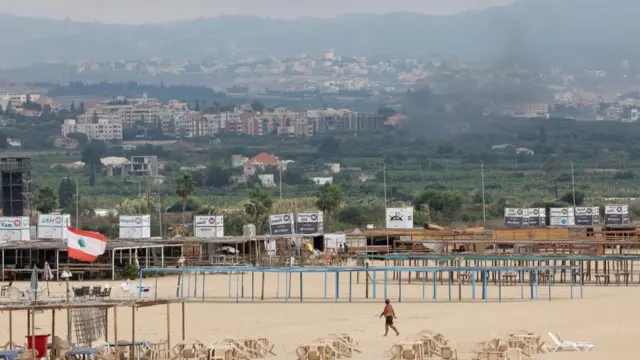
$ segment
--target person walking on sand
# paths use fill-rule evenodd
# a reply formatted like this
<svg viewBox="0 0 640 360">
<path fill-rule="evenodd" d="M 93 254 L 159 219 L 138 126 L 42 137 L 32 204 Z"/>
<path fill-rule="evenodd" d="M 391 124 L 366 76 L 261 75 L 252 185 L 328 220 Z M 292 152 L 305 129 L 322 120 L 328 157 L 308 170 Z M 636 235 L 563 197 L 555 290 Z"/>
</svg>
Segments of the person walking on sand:
<svg viewBox="0 0 640 360">
<path fill-rule="evenodd" d="M 385 332 L 384 336 L 388 335 L 389 328 L 393 329 L 396 333 L 396 337 L 400 333 L 394 325 L 392 320 L 397 319 L 397 317 L 389 299 L 385 299 L 385 306 L 383 311 L 380 316 L 380 318 L 385 317 Z"/>
</svg>

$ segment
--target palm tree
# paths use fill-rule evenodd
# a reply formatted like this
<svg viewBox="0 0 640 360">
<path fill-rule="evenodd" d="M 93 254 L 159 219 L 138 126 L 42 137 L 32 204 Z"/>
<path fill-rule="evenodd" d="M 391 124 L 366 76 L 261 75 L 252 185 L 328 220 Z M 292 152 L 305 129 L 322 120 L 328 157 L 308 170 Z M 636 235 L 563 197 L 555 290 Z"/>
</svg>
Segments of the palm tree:
<svg viewBox="0 0 640 360">
<path fill-rule="evenodd" d="M 316 196 L 316 206 L 321 210 L 326 213 L 330 219 L 331 214 L 337 210 L 343 200 L 343 194 L 341 190 L 337 185 L 328 183 L 322 186 L 321 186 Z"/>
<path fill-rule="evenodd" d="M 58 199 L 56 194 L 53 188 L 47 186 L 39 189 L 36 194 L 35 201 L 35 208 L 41 213 L 50 213 L 57 208 L 58 204 Z"/>
<path fill-rule="evenodd" d="M 183 200 L 182 217 L 182 221 L 183 227 L 185 224 L 185 216 L 186 202 L 189 196 L 193 195 L 195 192 L 195 187 L 193 179 L 190 174 L 183 174 L 183 176 L 177 180 L 176 187 L 176 194 Z"/>
<path fill-rule="evenodd" d="M 266 215 L 268 215 L 271 210 L 273 203 L 272 199 L 264 192 L 259 189 L 249 190 L 249 198 L 248 202 L 244 204 L 244 210 L 246 214 L 250 216 L 253 220 L 258 234 L 260 233 L 265 220 L 266 220 Z"/>
</svg>

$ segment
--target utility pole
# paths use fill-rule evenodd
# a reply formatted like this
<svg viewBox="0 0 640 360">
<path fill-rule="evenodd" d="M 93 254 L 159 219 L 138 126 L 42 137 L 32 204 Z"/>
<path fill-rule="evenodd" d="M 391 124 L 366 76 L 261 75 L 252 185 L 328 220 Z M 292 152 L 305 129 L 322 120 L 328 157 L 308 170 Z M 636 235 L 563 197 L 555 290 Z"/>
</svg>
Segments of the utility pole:
<svg viewBox="0 0 640 360">
<path fill-rule="evenodd" d="M 76 218 L 75 225 L 78 230 L 80 228 L 79 221 L 79 182 L 77 177 L 75 178 L 76 186 L 76 197 L 75 201 L 76 209 Z"/>
<path fill-rule="evenodd" d="M 141 194 L 141 183 L 139 179 L 138 182 L 138 215 L 142 214 L 141 213 L 141 205 L 142 201 Z"/>
<path fill-rule="evenodd" d="M 281 164 L 278 164 L 279 174 L 279 193 L 280 201 L 282 201 L 282 168 Z"/>
<path fill-rule="evenodd" d="M 384 200 L 385 210 L 387 207 L 387 195 L 386 176 L 386 163 L 383 159 L 383 178 L 384 196 Z"/>
<path fill-rule="evenodd" d="M 158 200 L 159 206 L 158 210 L 159 214 L 160 237 L 163 238 L 163 208 L 161 198 L 160 182 L 157 183 L 158 191 Z"/>
<path fill-rule="evenodd" d="M 572 160 L 571 162 L 571 166 L 572 184 L 572 193 L 573 203 L 574 217 L 575 215 L 576 202 L 575 193 L 575 184 L 574 169 L 574 165 Z"/>
<path fill-rule="evenodd" d="M 32 180 L 26 180 L 25 182 L 27 186 L 27 190 L 23 194 L 23 195 L 27 200 L 27 204 L 28 208 L 27 210 L 31 219 L 32 215 L 32 204 L 33 196 L 31 192 L 31 184 Z"/>
<path fill-rule="evenodd" d="M 486 227 L 486 214 L 485 199 L 485 195 L 484 176 L 484 170 L 483 161 L 481 161 L 481 177 L 482 195 L 482 199 L 483 219 L 483 227 Z"/>
</svg>

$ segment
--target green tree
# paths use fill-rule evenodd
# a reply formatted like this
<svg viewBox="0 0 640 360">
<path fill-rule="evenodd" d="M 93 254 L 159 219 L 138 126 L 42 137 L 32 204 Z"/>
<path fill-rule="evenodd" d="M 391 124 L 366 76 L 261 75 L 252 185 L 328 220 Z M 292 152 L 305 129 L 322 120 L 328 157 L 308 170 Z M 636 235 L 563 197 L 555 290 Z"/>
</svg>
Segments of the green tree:
<svg viewBox="0 0 640 360">
<path fill-rule="evenodd" d="M 6 133 L 0 132 L 0 149 L 7 149 L 9 146 L 7 139 Z"/>
<path fill-rule="evenodd" d="M 321 210 L 327 214 L 328 218 L 336 211 L 342 202 L 344 197 L 342 192 L 339 186 L 335 184 L 328 183 L 320 187 L 316 196 L 316 206 Z"/>
<path fill-rule="evenodd" d="M 107 150 L 106 145 L 103 141 L 97 140 L 92 140 L 83 148 L 82 153 L 82 162 L 84 162 L 87 169 L 88 169 L 91 176 L 90 179 L 90 185 L 93 186 L 95 185 L 95 175 L 97 171 L 100 171 L 102 165 L 101 158 L 106 154 Z"/>
<path fill-rule="evenodd" d="M 370 217 L 371 213 L 367 207 L 355 205 L 344 206 L 338 213 L 337 211 L 336 220 L 351 225 L 361 227 L 371 222 Z"/>
<path fill-rule="evenodd" d="M 59 186 L 58 196 L 60 208 L 68 208 L 71 204 L 76 194 L 76 182 L 69 178 L 63 178 Z"/>
<path fill-rule="evenodd" d="M 46 186 L 41 188 L 37 190 L 35 200 L 35 207 L 40 213 L 44 213 L 46 214 L 50 213 L 57 208 L 58 204 L 58 200 L 54 190 L 50 187 Z"/>
<path fill-rule="evenodd" d="M 255 100 L 250 105 L 254 112 L 260 112 L 264 111 L 265 107 L 263 103 L 259 101 Z"/>
<path fill-rule="evenodd" d="M 74 132 L 75 133 L 71 133 L 67 134 L 67 137 L 73 139 L 77 140 L 79 144 L 79 146 L 83 147 L 84 146 L 89 142 L 89 140 L 86 134 Z"/>
<path fill-rule="evenodd" d="M 334 157 L 338 157 L 342 155 L 341 143 L 340 139 L 331 136 L 323 138 L 318 148 L 318 154 L 322 157 L 330 158 Z"/>
<path fill-rule="evenodd" d="M 260 189 L 253 189 L 249 191 L 249 200 L 244 205 L 244 211 L 251 219 L 256 227 L 257 232 L 260 233 L 263 226 L 266 221 L 267 217 L 271 210 L 273 205 L 273 202 L 269 195 Z"/>
<path fill-rule="evenodd" d="M 415 209 L 419 211 L 423 209 L 423 206 L 428 205 L 432 215 L 433 213 L 441 214 L 448 218 L 449 218 L 461 209 L 464 202 L 462 195 L 458 193 L 434 190 L 425 190 L 414 198 L 412 203 Z"/>
<path fill-rule="evenodd" d="M 77 113 L 76 112 L 75 103 L 73 100 L 70 106 L 70 110 L 69 111 L 73 114 Z"/>
<path fill-rule="evenodd" d="M 81 102 L 79 108 L 79 113 L 82 114 L 85 112 L 85 106 L 83 102 Z"/>
<path fill-rule="evenodd" d="M 545 144 L 547 141 L 547 135 L 544 126 L 541 126 L 541 127 L 538 134 L 538 140 L 541 144 Z"/>
<path fill-rule="evenodd" d="M 580 206 L 584 204 L 585 196 L 584 192 L 580 190 L 575 190 L 575 205 Z M 560 201 L 573 205 L 574 203 L 574 198 L 573 191 L 567 191 L 560 199 Z"/>
<path fill-rule="evenodd" d="M 204 185 L 208 187 L 221 188 L 228 186 L 231 182 L 232 173 L 230 169 L 222 167 L 218 165 L 213 165 L 208 167 L 206 171 L 206 175 Z"/>
<path fill-rule="evenodd" d="M 185 226 L 185 213 L 186 203 L 188 198 L 195 193 L 195 187 L 193 179 L 190 174 L 184 174 L 177 180 L 176 187 L 176 193 L 182 200 L 183 207 L 182 212 L 182 222 Z"/>
<path fill-rule="evenodd" d="M 378 115 L 379 115 L 386 119 L 396 114 L 398 112 L 392 108 L 386 107 L 382 107 L 377 110 Z"/>
</svg>

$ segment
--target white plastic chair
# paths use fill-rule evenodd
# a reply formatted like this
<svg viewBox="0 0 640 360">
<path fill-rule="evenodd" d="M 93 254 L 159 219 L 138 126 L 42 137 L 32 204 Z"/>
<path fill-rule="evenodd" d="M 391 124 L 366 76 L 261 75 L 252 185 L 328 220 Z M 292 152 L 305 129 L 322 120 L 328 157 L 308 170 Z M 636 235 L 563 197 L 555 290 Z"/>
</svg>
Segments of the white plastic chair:
<svg viewBox="0 0 640 360">
<path fill-rule="evenodd" d="M 592 348 L 596 346 L 594 343 L 584 342 L 578 342 L 566 341 L 562 340 L 558 334 L 554 334 L 550 332 L 548 334 L 551 339 L 553 343 L 552 347 L 549 352 L 554 352 L 567 350 L 584 351 L 588 351 L 592 349 Z"/>
<path fill-rule="evenodd" d="M 130 299 L 134 297 L 135 293 L 135 291 L 126 283 L 122 283 L 120 286 L 121 298 L 124 299 L 126 298 Z"/>
<path fill-rule="evenodd" d="M 14 286 L 9 286 L 6 291 L 8 297 L 12 300 L 24 300 L 27 298 L 26 297 L 25 293 Z"/>
</svg>

